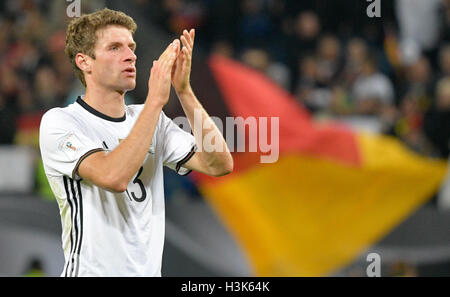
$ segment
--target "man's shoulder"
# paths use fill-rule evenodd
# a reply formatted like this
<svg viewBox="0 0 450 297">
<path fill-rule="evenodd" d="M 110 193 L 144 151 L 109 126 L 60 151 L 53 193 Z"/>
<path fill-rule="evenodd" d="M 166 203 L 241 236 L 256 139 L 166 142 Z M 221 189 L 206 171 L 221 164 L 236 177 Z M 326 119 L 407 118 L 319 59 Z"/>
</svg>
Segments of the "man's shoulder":
<svg viewBox="0 0 450 297">
<path fill-rule="evenodd" d="M 74 110 L 72 105 L 70 105 L 66 107 L 56 107 L 46 111 L 42 117 L 41 122 L 41 128 L 44 127 L 51 125 L 49 126 L 53 126 L 55 125 L 61 127 L 65 126 L 68 124 L 72 124 L 77 121 L 76 120 L 75 115 L 75 110 Z"/>
<path fill-rule="evenodd" d="M 69 114 L 69 106 L 65 107 L 55 107 L 48 110 L 44 113 L 43 118 L 54 117 L 60 116 L 64 116 L 68 114 Z"/>
</svg>

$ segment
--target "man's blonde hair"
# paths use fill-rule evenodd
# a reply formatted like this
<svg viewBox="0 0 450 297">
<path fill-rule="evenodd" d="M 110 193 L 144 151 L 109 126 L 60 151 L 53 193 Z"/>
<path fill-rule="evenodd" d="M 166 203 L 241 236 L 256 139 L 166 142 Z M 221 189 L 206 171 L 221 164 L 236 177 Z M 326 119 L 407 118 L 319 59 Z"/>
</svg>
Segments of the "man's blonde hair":
<svg viewBox="0 0 450 297">
<path fill-rule="evenodd" d="M 75 74 L 86 88 L 86 83 L 83 72 L 76 66 L 75 58 L 78 53 L 83 53 L 95 59 L 95 55 L 94 50 L 97 39 L 96 31 L 110 25 L 117 25 L 125 27 L 134 35 L 137 28 L 137 25 L 131 17 L 122 12 L 116 11 L 106 8 L 89 14 L 83 15 L 72 20 L 67 27 L 66 36 L 65 52 L 71 61 Z"/>
</svg>

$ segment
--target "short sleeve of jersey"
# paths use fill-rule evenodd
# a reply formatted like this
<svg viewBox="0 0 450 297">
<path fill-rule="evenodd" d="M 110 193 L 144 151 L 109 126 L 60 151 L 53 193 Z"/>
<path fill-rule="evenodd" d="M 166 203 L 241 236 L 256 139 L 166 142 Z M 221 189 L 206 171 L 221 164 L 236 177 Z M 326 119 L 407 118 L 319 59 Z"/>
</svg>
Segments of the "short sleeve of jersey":
<svg viewBox="0 0 450 297">
<path fill-rule="evenodd" d="M 60 176 L 65 175 L 77 180 L 81 178 L 76 173 L 78 167 L 82 160 L 92 153 L 103 150 L 85 135 L 81 126 L 74 118 L 57 108 L 47 112 L 42 118 L 40 126 L 40 133 L 39 137 L 40 149 L 46 173 L 53 176 Z"/>
<path fill-rule="evenodd" d="M 194 136 L 181 129 L 169 118 L 161 111 L 160 122 L 160 127 L 162 135 L 163 145 L 163 164 L 172 169 L 181 175 L 186 175 L 192 171 L 182 166 L 185 163 L 194 155 L 196 147 Z"/>
</svg>

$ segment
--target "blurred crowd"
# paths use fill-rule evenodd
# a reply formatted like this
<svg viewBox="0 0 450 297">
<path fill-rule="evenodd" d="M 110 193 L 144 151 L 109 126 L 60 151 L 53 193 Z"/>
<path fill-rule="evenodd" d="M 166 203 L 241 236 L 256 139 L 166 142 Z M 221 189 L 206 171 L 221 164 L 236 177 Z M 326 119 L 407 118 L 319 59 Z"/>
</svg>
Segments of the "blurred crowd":
<svg viewBox="0 0 450 297">
<path fill-rule="evenodd" d="M 447 157 L 449 153 L 450 119 L 450 0 L 409 0 L 381 1 L 380 18 L 370 18 L 367 14 L 367 7 L 371 2 L 350 0 L 331 1 L 261 0 L 224 1 L 220 0 L 135 0 L 142 10 L 156 24 L 168 32 L 179 35 L 184 28 L 195 27 L 198 33 L 197 43 L 208 52 L 224 55 L 237 59 L 265 74 L 296 97 L 298 101 L 319 117 L 348 120 L 357 118 L 356 125 L 368 127 L 372 130 L 396 136 L 417 152 L 432 156 Z"/>
<path fill-rule="evenodd" d="M 338 119 L 359 119 L 358 124 L 370 123 L 377 131 L 397 136 L 413 149 L 427 155 L 447 157 L 449 153 L 450 114 L 450 0 L 411 0 L 381 1 L 380 18 L 371 18 L 366 14 L 369 2 L 352 0 L 333 1 L 329 0 L 306 1 L 284 0 L 134 0 L 134 4 L 154 24 L 171 34 L 180 34 L 184 28 L 197 28 L 197 46 L 206 52 L 224 55 L 237 59 L 263 73 L 292 94 L 303 105 L 318 117 Z M 36 143 L 36 138 L 28 136 L 27 131 L 35 129 L 43 112 L 54 106 L 64 106 L 83 91 L 75 77 L 70 64 L 64 53 L 65 28 L 68 18 L 65 12 L 68 1 L 16 0 L 0 1 L 0 143 Z M 83 0 L 82 5 L 83 11 L 91 11 L 104 6 L 104 1 Z"/>
<path fill-rule="evenodd" d="M 42 114 L 50 108 L 65 105 L 82 92 L 82 86 L 74 76 L 71 64 L 64 52 L 65 40 L 65 28 L 69 19 L 66 13 L 68 2 L 64 1 L 16 0 L 0 1 L 0 140 L 0 144 L 23 144 L 38 147 L 37 132 Z M 86 1 L 83 5 L 88 9 L 101 8 L 99 1 Z"/>
</svg>

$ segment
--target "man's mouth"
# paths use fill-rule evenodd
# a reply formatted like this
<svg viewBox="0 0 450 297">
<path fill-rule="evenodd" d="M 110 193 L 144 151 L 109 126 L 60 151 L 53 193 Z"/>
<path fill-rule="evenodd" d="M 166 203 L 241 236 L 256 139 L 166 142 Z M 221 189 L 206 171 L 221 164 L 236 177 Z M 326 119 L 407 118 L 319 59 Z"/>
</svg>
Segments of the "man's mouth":
<svg viewBox="0 0 450 297">
<path fill-rule="evenodd" d="M 136 68 L 132 67 L 130 67 L 126 68 L 123 72 L 124 72 L 128 75 L 126 76 L 135 76 L 136 72 Z"/>
</svg>

